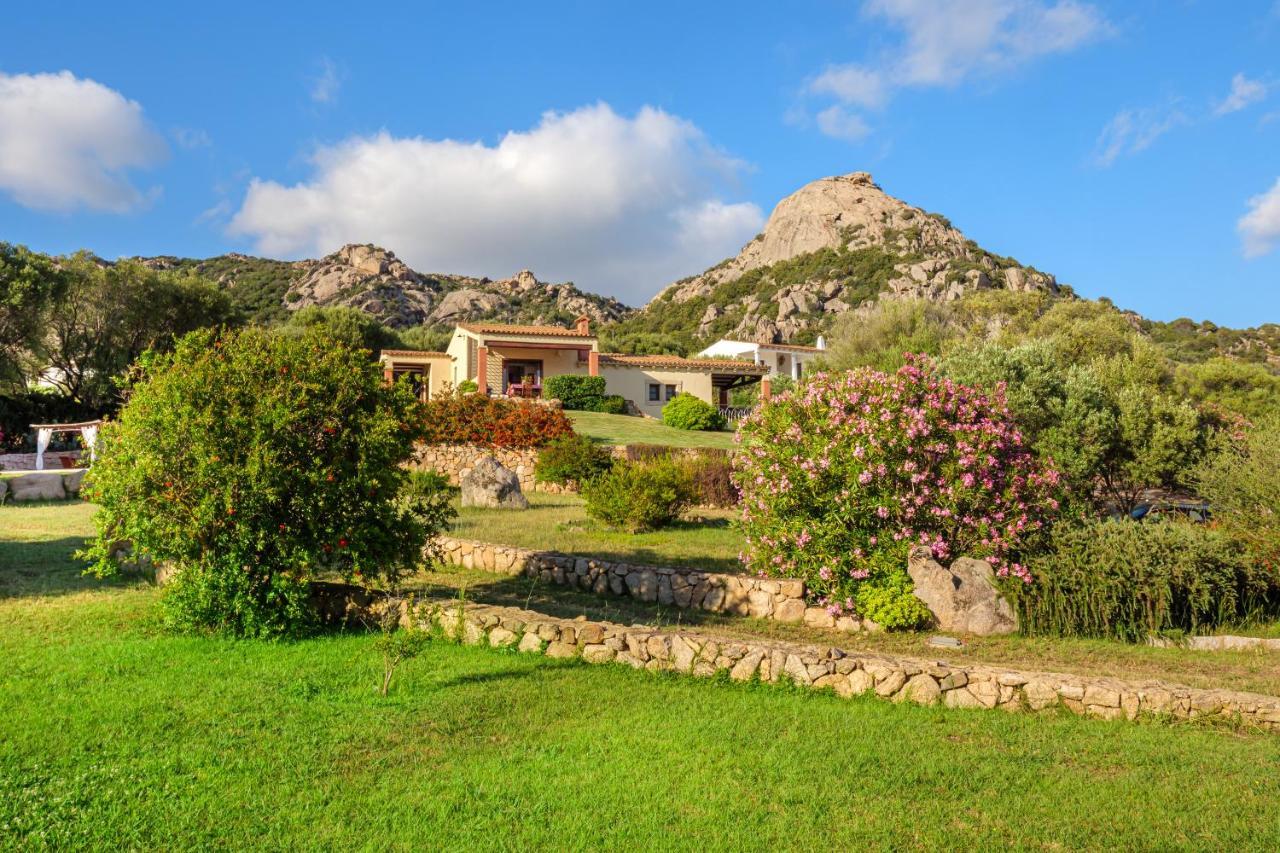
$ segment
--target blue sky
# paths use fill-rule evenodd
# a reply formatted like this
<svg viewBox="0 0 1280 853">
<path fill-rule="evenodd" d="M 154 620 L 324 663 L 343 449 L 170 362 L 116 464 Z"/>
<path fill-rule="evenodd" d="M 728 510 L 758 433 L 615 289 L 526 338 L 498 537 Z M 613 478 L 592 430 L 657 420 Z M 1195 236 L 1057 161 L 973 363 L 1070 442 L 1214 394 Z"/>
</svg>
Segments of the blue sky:
<svg viewBox="0 0 1280 853">
<path fill-rule="evenodd" d="M 1091 3 L 1080 0 L 869 0 L 862 2 L 721 3 L 253 4 L 92 3 L 22 4 L 5 11 L 8 37 L 0 51 L 0 238 L 56 253 L 86 247 L 104 256 L 257 252 L 282 257 L 312 257 L 352 241 L 384 244 L 419 269 L 503 277 L 528 266 L 545 280 L 565 280 L 639 304 L 667 283 L 736 253 L 782 196 L 818 177 L 867 169 L 887 192 L 944 215 L 985 247 L 1048 271 L 1089 297 L 1103 295 L 1160 320 L 1188 316 L 1236 326 L 1280 320 L 1280 1 Z"/>
</svg>

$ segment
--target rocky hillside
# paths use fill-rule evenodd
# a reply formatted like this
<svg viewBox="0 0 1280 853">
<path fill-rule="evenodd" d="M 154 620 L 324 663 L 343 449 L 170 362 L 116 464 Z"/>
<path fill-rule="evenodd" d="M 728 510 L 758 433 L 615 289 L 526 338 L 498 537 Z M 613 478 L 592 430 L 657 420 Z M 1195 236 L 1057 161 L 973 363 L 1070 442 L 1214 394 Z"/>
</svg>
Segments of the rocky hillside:
<svg viewBox="0 0 1280 853">
<path fill-rule="evenodd" d="M 1059 291 L 1055 278 L 983 249 L 952 226 L 946 218 L 917 208 L 885 193 L 865 171 L 814 181 L 779 202 L 762 231 L 736 256 L 703 273 L 671 284 L 625 325 L 634 333 L 691 334 L 696 342 L 728 335 L 752 340 L 798 342 L 810 339 L 836 316 L 887 295 L 953 301 L 966 293 L 987 288 Z"/>
<path fill-rule="evenodd" d="M 421 326 L 447 328 L 461 321 L 485 319 L 501 322 L 566 324 L 584 313 L 599 325 L 620 320 L 632 311 L 616 299 L 585 293 L 571 283 L 553 284 L 541 282 L 528 269 L 502 280 L 443 274 L 425 274 L 414 271 L 388 250 L 369 245 L 350 244 L 321 259 L 289 262 L 232 254 L 202 260 L 161 257 L 140 259 L 151 267 L 170 269 L 191 269 L 223 286 L 252 319 L 268 323 L 286 319 L 289 312 L 310 305 L 351 307 L 365 312 L 394 328 Z"/>
</svg>

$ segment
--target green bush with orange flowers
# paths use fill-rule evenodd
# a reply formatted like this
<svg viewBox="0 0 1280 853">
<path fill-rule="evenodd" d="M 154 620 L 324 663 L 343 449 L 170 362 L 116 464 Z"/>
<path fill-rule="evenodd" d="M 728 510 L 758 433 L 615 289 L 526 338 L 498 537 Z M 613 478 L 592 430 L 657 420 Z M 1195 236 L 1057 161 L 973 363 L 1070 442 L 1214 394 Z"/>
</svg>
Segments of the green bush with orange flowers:
<svg viewBox="0 0 1280 853">
<path fill-rule="evenodd" d="M 250 636 L 297 635 L 315 621 L 308 602 L 309 580 L 336 576 L 367 585 L 393 585 L 399 575 L 416 567 L 452 512 L 439 483 L 412 476 L 404 467 L 420 434 L 421 408 L 405 384 L 384 385 L 377 363 L 314 329 L 289 336 L 255 328 L 233 333 L 198 331 L 179 340 L 173 353 L 145 355 L 118 419 L 102 427 L 97 460 L 86 481 L 85 495 L 101 507 L 96 519 L 98 534 L 84 553 L 98 575 L 115 574 L 121 543 L 128 543 L 130 560 L 146 559 L 176 570 L 163 598 L 163 622 L 173 630 Z"/>
</svg>

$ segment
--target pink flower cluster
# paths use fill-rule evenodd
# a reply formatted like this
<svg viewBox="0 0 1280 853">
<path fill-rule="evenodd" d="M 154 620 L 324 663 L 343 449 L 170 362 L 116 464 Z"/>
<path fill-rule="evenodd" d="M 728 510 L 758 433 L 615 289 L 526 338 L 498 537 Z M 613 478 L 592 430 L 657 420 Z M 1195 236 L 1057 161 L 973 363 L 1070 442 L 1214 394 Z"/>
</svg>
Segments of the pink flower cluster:
<svg viewBox="0 0 1280 853">
<path fill-rule="evenodd" d="M 762 405 L 740 425 L 734 477 L 742 493 L 742 525 L 748 542 L 742 558 L 750 568 L 765 575 L 803 577 L 819 597 L 837 603 L 850 598 L 859 583 L 876 581 L 876 565 L 897 561 L 911 545 L 922 544 L 943 560 L 963 555 L 989 559 L 999 576 L 1031 577 L 1015 556 L 1058 504 L 1059 474 L 1036 460 L 1011 420 L 1002 391 L 990 394 L 939 377 L 928 359 L 912 357 L 895 375 L 864 369 L 838 374 L 819 374 L 795 389 Z"/>
</svg>

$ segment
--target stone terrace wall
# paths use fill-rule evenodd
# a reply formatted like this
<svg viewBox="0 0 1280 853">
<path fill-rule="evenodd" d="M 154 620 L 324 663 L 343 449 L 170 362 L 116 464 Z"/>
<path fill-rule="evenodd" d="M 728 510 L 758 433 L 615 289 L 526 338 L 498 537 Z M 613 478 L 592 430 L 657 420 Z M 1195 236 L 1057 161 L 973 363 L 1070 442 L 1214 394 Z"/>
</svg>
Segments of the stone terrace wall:
<svg viewBox="0 0 1280 853">
<path fill-rule="evenodd" d="M 505 468 L 515 473 L 519 479 L 522 491 L 529 492 L 538 491 L 561 494 L 567 490 L 556 484 L 535 482 L 534 471 L 538 456 L 538 449 L 491 448 L 479 445 L 431 445 L 419 444 L 416 450 L 412 467 L 417 470 L 434 470 L 447 477 L 452 485 L 459 485 L 462 477 L 472 469 L 478 461 L 486 456 L 492 456 Z"/>
<path fill-rule="evenodd" d="M 445 561 L 456 566 L 501 574 L 533 576 L 547 583 L 575 587 L 602 595 L 621 595 L 675 607 L 790 622 L 800 622 L 852 632 L 868 627 L 848 616 L 837 620 L 820 608 L 805 608 L 805 584 L 799 580 L 780 580 L 691 569 L 628 564 L 587 557 L 438 536 Z"/>
<path fill-rule="evenodd" d="M 449 636 L 470 644 L 485 644 L 560 658 L 580 658 L 590 663 L 616 662 L 648 670 L 669 670 L 703 677 L 726 671 L 733 680 L 789 681 L 814 689 L 829 688 L 844 697 L 871 692 L 888 699 L 951 707 L 1033 711 L 1056 707 L 1078 714 L 1111 719 L 1134 719 L 1143 714 L 1181 719 L 1218 718 L 1280 733 L 1280 698 L 1242 692 L 1198 689 L 1154 681 L 1128 682 L 1112 678 L 1023 671 L 980 665 L 955 666 L 945 662 L 847 651 L 838 648 L 760 640 L 731 640 L 693 632 L 555 618 L 537 612 L 475 604 L 459 605 L 442 602 L 417 611 L 419 621 L 435 623 Z"/>
<path fill-rule="evenodd" d="M 36 453 L 12 453 L 8 454 L 0 454 L 0 470 L 35 470 L 36 458 Z M 59 451 L 47 450 L 44 458 L 46 470 L 57 470 L 63 467 L 59 457 L 69 457 L 79 460 L 83 451 Z"/>
</svg>

